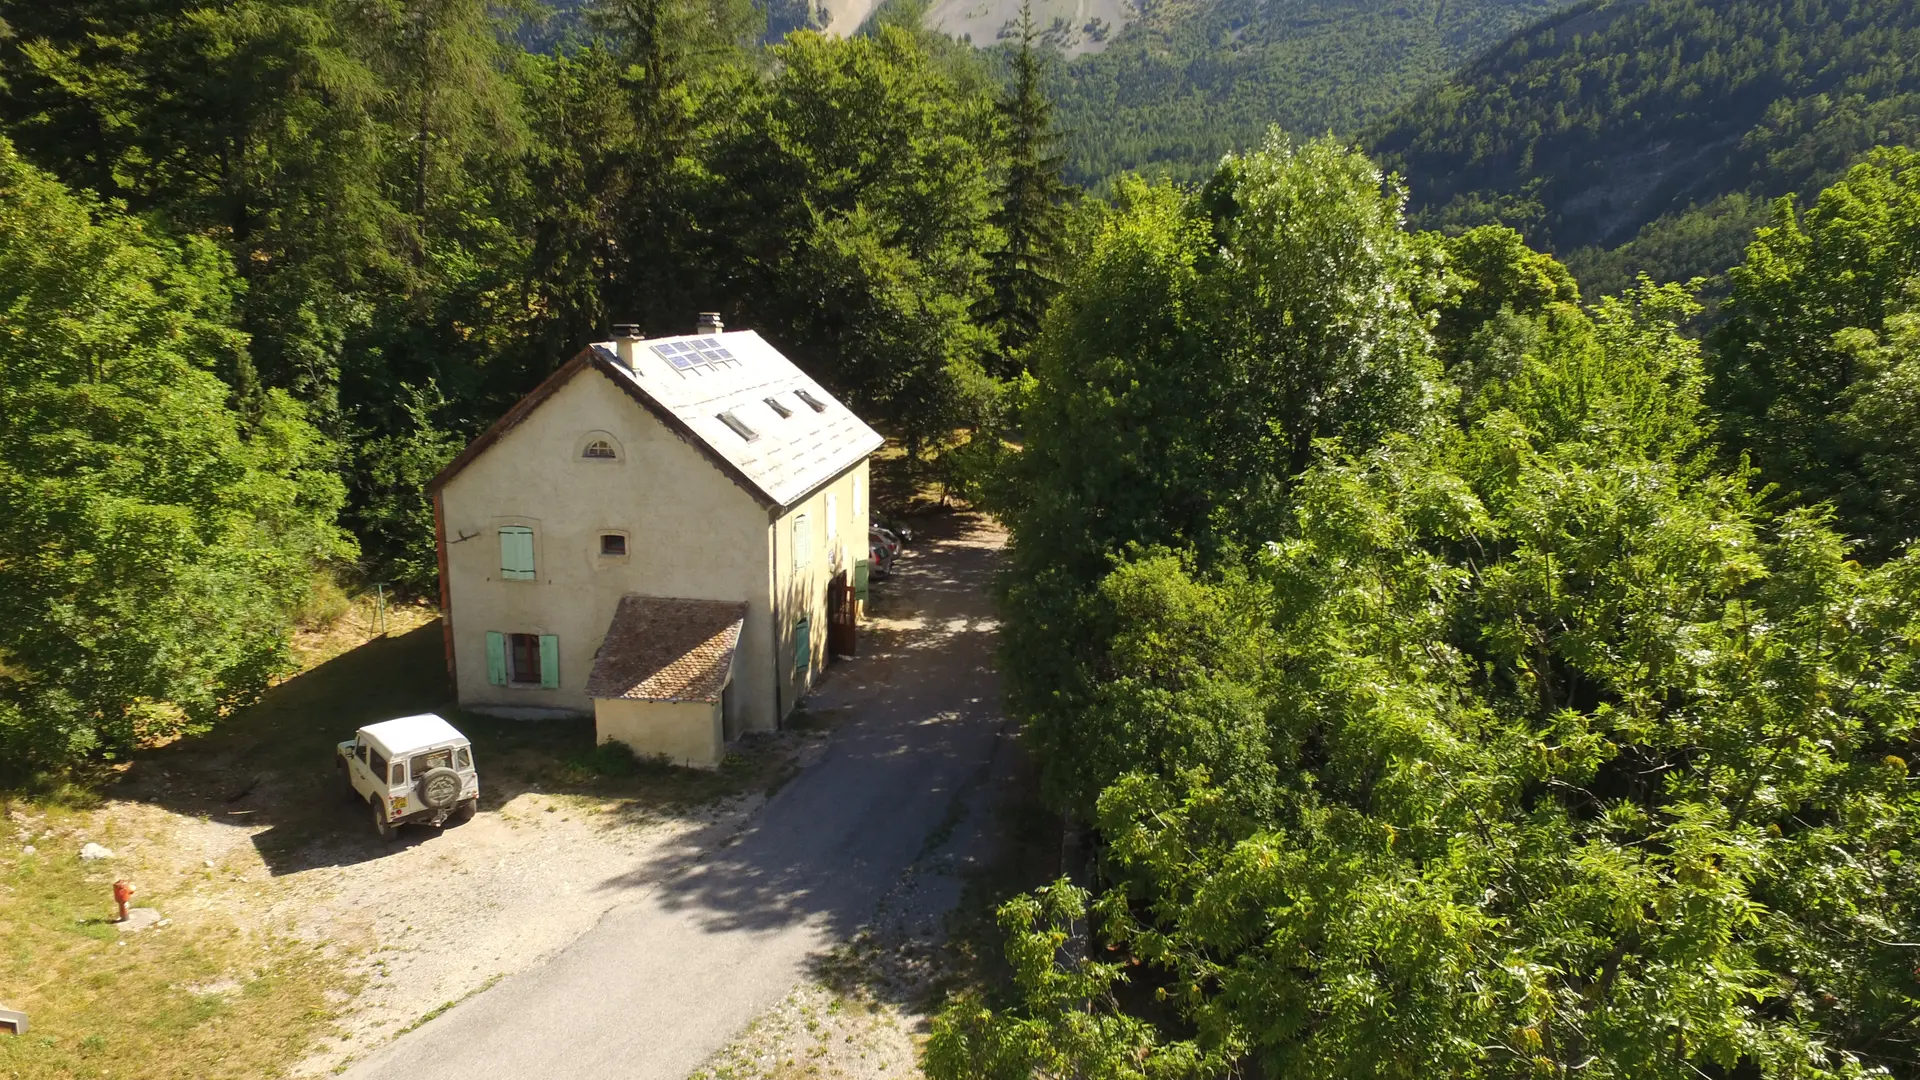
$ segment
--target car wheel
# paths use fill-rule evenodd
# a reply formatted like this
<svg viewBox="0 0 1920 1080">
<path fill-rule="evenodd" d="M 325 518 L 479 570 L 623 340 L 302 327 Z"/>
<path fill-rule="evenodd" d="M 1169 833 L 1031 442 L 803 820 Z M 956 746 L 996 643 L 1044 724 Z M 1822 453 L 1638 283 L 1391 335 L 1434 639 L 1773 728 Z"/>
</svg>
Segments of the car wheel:
<svg viewBox="0 0 1920 1080">
<path fill-rule="evenodd" d="M 372 799 L 368 804 L 371 810 L 376 833 L 381 839 L 391 841 L 397 838 L 398 828 L 396 824 L 390 821 L 384 808 L 377 799 Z"/>
<path fill-rule="evenodd" d="M 463 824 L 471 820 L 476 814 L 478 800 L 476 796 L 460 802 L 452 815 L 452 820 L 458 824 Z"/>
</svg>

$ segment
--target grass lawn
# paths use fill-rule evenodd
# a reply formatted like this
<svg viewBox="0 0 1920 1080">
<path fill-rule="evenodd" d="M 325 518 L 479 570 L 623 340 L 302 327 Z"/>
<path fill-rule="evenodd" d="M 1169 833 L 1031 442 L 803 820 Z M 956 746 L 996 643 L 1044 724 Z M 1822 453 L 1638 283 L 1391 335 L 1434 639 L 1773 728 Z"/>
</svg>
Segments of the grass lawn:
<svg viewBox="0 0 1920 1080">
<path fill-rule="evenodd" d="M 0 1000 L 30 1014 L 31 1030 L 19 1038 L 0 1036 L 0 1076 L 15 1080 L 109 1077 L 180 1078 L 268 1077 L 299 1055 L 349 986 L 333 961 L 314 948 L 257 927 L 243 927 L 204 909 L 173 916 L 168 924 L 125 935 L 112 923 L 111 882 L 123 874 L 138 883 L 135 906 L 153 896 L 170 897 L 220 880 L 221 875 L 202 866 L 198 883 L 162 864 L 117 859 L 87 864 L 78 858 L 81 832 L 112 846 L 133 838 L 110 831 L 95 834 L 84 811 L 38 808 L 26 813 L 38 852 L 27 855 L 15 828 L 0 845 Z"/>
</svg>

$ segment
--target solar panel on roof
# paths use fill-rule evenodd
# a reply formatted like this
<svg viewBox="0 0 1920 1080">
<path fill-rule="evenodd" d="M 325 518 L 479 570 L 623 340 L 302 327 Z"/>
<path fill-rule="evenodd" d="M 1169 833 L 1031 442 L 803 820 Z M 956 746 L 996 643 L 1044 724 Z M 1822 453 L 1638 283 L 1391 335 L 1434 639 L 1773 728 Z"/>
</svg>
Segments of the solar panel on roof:
<svg viewBox="0 0 1920 1080">
<path fill-rule="evenodd" d="M 678 371 L 685 372 L 701 367 L 738 364 L 738 358 L 714 338 L 696 339 L 662 343 L 650 346 L 654 352 Z"/>
</svg>

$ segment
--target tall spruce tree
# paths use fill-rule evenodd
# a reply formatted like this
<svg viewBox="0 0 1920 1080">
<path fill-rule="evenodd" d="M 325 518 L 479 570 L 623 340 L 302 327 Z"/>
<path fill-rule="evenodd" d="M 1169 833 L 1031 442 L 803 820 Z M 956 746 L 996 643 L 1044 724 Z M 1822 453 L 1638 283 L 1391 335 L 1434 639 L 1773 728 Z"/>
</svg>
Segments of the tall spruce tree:
<svg viewBox="0 0 1920 1080">
<path fill-rule="evenodd" d="M 595 9 L 594 18 L 620 63 L 631 116 L 632 139 L 625 157 L 626 202 L 622 210 L 620 247 L 631 257 L 619 270 L 621 285 L 611 301 L 613 318 L 636 320 L 654 334 L 689 330 L 692 310 L 727 306 L 699 277 L 683 271 L 699 257 L 689 251 L 690 238 L 701 231 L 700 210 L 693 202 L 704 181 L 703 159 L 709 137 L 728 122 L 755 60 L 748 48 L 764 28 L 766 16 L 748 0 L 607 0 Z"/>
<path fill-rule="evenodd" d="M 996 105 L 1004 162 L 992 223 L 1005 235 L 1002 246 L 990 255 L 988 277 L 990 293 L 982 319 L 998 340 L 993 373 L 1003 376 L 1014 374 L 1023 366 L 1020 355 L 1037 335 L 1047 306 L 1060 285 L 1057 270 L 1064 233 L 1064 208 L 1072 190 L 1061 178 L 1065 159 L 1061 134 L 1054 125 L 1054 105 L 1042 86 L 1044 58 L 1034 50 L 1038 36 L 1029 2 L 1021 10 L 1018 51 L 1013 56 L 1012 79 Z"/>
</svg>

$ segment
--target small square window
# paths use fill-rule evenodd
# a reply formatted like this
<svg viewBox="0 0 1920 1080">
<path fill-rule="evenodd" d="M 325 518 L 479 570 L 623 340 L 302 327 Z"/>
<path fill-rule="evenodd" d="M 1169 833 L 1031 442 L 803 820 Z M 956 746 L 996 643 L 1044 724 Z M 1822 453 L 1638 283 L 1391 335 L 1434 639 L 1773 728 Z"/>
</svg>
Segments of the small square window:
<svg viewBox="0 0 1920 1080">
<path fill-rule="evenodd" d="M 624 534 L 616 533 L 604 533 L 599 536 L 600 546 L 600 555 L 604 557 L 623 557 L 628 555 L 627 538 Z"/>
</svg>

